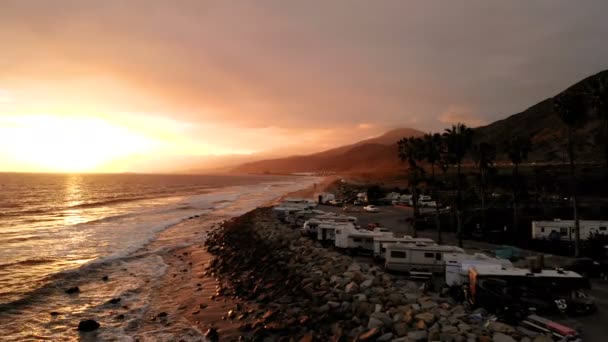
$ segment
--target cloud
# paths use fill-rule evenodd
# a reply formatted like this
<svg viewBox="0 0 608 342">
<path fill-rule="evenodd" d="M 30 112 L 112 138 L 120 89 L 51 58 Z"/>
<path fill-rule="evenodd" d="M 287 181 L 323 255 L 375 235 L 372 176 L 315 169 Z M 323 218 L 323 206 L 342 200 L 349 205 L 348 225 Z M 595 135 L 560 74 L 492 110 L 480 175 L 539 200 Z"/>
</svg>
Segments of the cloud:
<svg viewBox="0 0 608 342">
<path fill-rule="evenodd" d="M 358 139 L 353 132 L 368 126 L 371 131 L 408 125 L 425 131 L 442 130 L 446 123 L 460 121 L 477 126 L 522 110 L 558 92 L 573 83 L 607 67 L 608 1 L 592 0 L 581 3 L 564 0 L 489 2 L 482 0 L 461 2 L 395 1 L 370 2 L 363 0 L 285 2 L 276 0 L 229 2 L 139 0 L 129 1 L 40 1 L 4 0 L 0 9 L 0 46 L 4 47 L 0 61 L 0 87 L 17 90 L 27 98 L 35 98 L 40 107 L 103 112 L 107 115 L 130 112 L 158 113 L 190 127 L 189 138 L 201 142 L 212 139 L 214 144 L 234 150 L 239 145 L 264 150 L 306 142 L 307 146 L 325 147 Z M 470 108 L 450 107 L 463 102 Z"/>
<path fill-rule="evenodd" d="M 473 127 L 480 126 L 486 124 L 485 120 L 477 115 L 470 109 L 466 107 L 460 106 L 449 106 L 443 113 L 439 115 L 439 119 L 442 123 L 449 124 L 463 123 L 469 126 Z"/>
</svg>

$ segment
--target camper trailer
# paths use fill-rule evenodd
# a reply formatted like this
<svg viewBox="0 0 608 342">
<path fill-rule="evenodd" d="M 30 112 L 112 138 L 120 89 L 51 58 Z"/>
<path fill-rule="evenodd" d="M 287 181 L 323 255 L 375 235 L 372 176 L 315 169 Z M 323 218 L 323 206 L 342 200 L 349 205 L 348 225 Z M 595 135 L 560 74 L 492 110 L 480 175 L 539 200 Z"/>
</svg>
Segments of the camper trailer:
<svg viewBox="0 0 608 342">
<path fill-rule="evenodd" d="M 327 192 L 323 192 L 317 195 L 317 203 L 322 204 L 327 204 L 327 203 L 336 199 L 336 196 L 332 193 Z"/>
<path fill-rule="evenodd" d="M 464 253 L 463 249 L 455 246 L 439 245 L 422 245 L 395 243 L 386 243 L 385 262 L 385 268 L 390 271 L 411 272 L 420 272 L 443 273 L 445 269 L 444 259 L 443 255 L 447 253 Z"/>
<path fill-rule="evenodd" d="M 538 240 L 561 241 L 573 242 L 575 238 L 574 220 L 561 220 L 557 219 L 552 221 L 532 221 L 532 238 Z M 580 220 L 580 240 L 586 240 L 593 234 L 603 234 L 608 235 L 608 221 L 602 221 Z"/>
<path fill-rule="evenodd" d="M 298 211 L 293 214 L 286 217 L 286 221 L 300 227 L 308 220 L 321 216 L 327 215 L 328 213 L 324 211 L 320 210 L 312 209 L 308 209 L 306 210 Z"/>
<path fill-rule="evenodd" d="M 393 235 L 387 235 L 374 238 L 373 247 L 373 258 L 380 260 L 384 260 L 385 256 L 386 248 L 386 244 L 393 243 L 411 244 L 426 245 L 435 245 L 435 243 L 432 239 L 424 238 L 414 238 L 410 236 L 396 237 Z"/>
<path fill-rule="evenodd" d="M 469 268 L 480 265 L 484 265 L 484 267 L 493 267 L 497 269 L 508 269 L 513 268 L 513 264 L 509 260 L 490 257 L 482 253 L 476 253 L 472 255 L 459 253 L 444 253 L 445 269 L 445 281 L 448 286 L 459 286 L 468 283 L 469 275 Z"/>
<path fill-rule="evenodd" d="M 336 229 L 335 236 L 335 248 L 346 249 L 354 253 L 358 252 L 367 253 L 373 253 L 374 240 L 375 238 L 392 236 L 393 234 L 389 232 L 384 232 L 379 230 L 369 231 L 370 230 L 356 229 L 343 228 L 341 229 Z"/>
<path fill-rule="evenodd" d="M 342 230 L 343 229 L 356 229 L 352 223 L 346 222 L 321 222 L 316 228 L 317 236 L 317 240 L 323 243 L 327 243 L 331 242 L 333 245 L 336 238 L 336 229 Z"/>
<path fill-rule="evenodd" d="M 279 220 L 284 221 L 284 222 L 288 220 L 288 217 L 295 215 L 295 213 L 303 210 L 307 210 L 312 209 L 311 207 L 306 204 L 281 204 L 281 205 L 274 207 L 273 210 L 279 219 Z"/>
</svg>

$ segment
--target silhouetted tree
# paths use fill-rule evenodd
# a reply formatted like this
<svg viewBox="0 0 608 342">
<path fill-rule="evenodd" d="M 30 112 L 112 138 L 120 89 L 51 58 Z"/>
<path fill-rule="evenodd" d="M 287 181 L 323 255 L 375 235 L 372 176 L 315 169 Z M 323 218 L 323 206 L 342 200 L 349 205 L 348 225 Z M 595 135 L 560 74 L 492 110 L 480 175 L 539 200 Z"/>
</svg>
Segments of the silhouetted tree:
<svg viewBox="0 0 608 342">
<path fill-rule="evenodd" d="M 424 159 L 424 141 L 419 138 L 410 137 L 401 139 L 398 143 L 398 155 L 400 159 L 408 164 L 408 182 L 412 196 L 413 212 L 413 219 L 412 224 L 413 236 L 417 238 L 417 229 L 416 225 L 419 214 L 418 197 L 417 187 L 422 180 L 424 171 L 418 164 L 418 162 Z"/>
<path fill-rule="evenodd" d="M 608 168 L 608 79 L 604 78 L 598 78 L 592 83 L 590 91 L 591 106 L 595 113 L 602 121 L 602 129 L 599 133 L 599 140 L 602 145 L 606 165 Z"/>
<path fill-rule="evenodd" d="M 518 209 L 519 195 L 521 184 L 519 170 L 519 165 L 526 161 L 531 150 L 531 142 L 529 137 L 513 136 L 504 143 L 504 149 L 507 156 L 513 165 L 512 188 L 512 205 L 513 213 L 512 234 L 514 239 L 516 238 L 519 232 L 518 225 Z"/>
<path fill-rule="evenodd" d="M 576 92 L 564 92 L 554 100 L 554 108 L 560 118 L 567 128 L 567 149 L 570 167 L 571 198 L 575 225 L 575 255 L 577 258 L 580 254 L 580 225 L 578 212 L 577 193 L 574 146 L 574 134 L 575 130 L 584 126 L 587 121 L 587 113 L 583 95 Z"/>
<path fill-rule="evenodd" d="M 472 154 L 478 168 L 480 177 L 479 177 L 481 208 L 481 229 L 485 231 L 486 213 L 486 200 L 487 178 L 488 174 L 494 167 L 494 162 L 496 158 L 496 148 L 494 145 L 483 142 L 473 146 Z"/>
<path fill-rule="evenodd" d="M 457 231 L 459 246 L 462 246 L 462 216 L 463 206 L 461 190 L 462 178 L 461 168 L 464 157 L 471 147 L 473 135 L 473 130 L 469 128 L 463 123 L 458 123 L 450 128 L 446 129 L 443 135 L 446 143 L 448 161 L 456 166 L 457 177 L 456 182 L 456 209 Z"/>
<path fill-rule="evenodd" d="M 423 137 L 425 149 L 424 150 L 424 157 L 431 167 L 431 173 L 430 184 L 434 192 L 433 196 L 436 204 L 435 209 L 435 216 L 437 235 L 437 242 L 442 244 L 441 225 L 439 206 L 439 200 L 438 196 L 439 192 L 439 184 L 435 176 L 435 165 L 441 164 L 443 156 L 445 153 L 444 140 L 441 134 L 437 133 L 428 133 Z"/>
</svg>

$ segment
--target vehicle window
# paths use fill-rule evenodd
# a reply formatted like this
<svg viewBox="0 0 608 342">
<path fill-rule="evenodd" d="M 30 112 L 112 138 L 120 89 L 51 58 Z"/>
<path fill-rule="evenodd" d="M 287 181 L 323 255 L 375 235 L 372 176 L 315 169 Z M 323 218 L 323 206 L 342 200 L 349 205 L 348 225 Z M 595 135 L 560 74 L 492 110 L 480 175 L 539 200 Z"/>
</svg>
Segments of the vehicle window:
<svg viewBox="0 0 608 342">
<path fill-rule="evenodd" d="M 336 230 L 336 234 L 338 235 L 341 234 L 341 230 Z"/>
<path fill-rule="evenodd" d="M 568 228 L 560 228 L 560 235 L 563 236 L 567 236 L 568 234 Z"/>
<path fill-rule="evenodd" d="M 442 254 L 440 253 L 436 253 L 435 255 L 435 259 L 439 261 L 440 260 L 442 260 Z"/>
<path fill-rule="evenodd" d="M 426 252 L 425 254 L 424 252 L 424 257 L 427 258 L 433 258 L 435 257 L 435 253 L 430 252 Z"/>
<path fill-rule="evenodd" d="M 391 255 L 392 258 L 406 258 L 406 252 L 402 251 L 391 251 L 390 255 Z"/>
<path fill-rule="evenodd" d="M 545 228 L 543 226 L 541 229 L 541 232 L 545 233 L 543 232 L 545 232 Z"/>
<path fill-rule="evenodd" d="M 602 231 L 606 231 L 607 229 L 607 227 L 603 226 L 599 227 L 599 230 Z"/>
<path fill-rule="evenodd" d="M 353 241 L 356 242 L 361 242 L 362 241 L 361 238 L 353 238 Z"/>
</svg>

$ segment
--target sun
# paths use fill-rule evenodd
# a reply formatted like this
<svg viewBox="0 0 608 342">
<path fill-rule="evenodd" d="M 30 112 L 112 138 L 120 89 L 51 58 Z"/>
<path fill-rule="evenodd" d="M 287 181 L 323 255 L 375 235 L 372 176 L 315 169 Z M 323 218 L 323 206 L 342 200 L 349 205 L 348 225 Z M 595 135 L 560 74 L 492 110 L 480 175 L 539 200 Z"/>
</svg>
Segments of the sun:
<svg viewBox="0 0 608 342">
<path fill-rule="evenodd" d="M 28 115 L 1 119 L 4 125 L 0 143 L 10 144 L 9 150 L 13 158 L 34 169 L 42 171 L 69 172 L 104 171 L 103 166 L 112 161 L 138 153 L 143 153 L 150 150 L 154 144 L 152 140 L 127 128 L 114 125 L 100 118 L 92 117 L 59 116 L 47 115 Z M 11 125 L 6 125 L 7 120 Z"/>
</svg>

